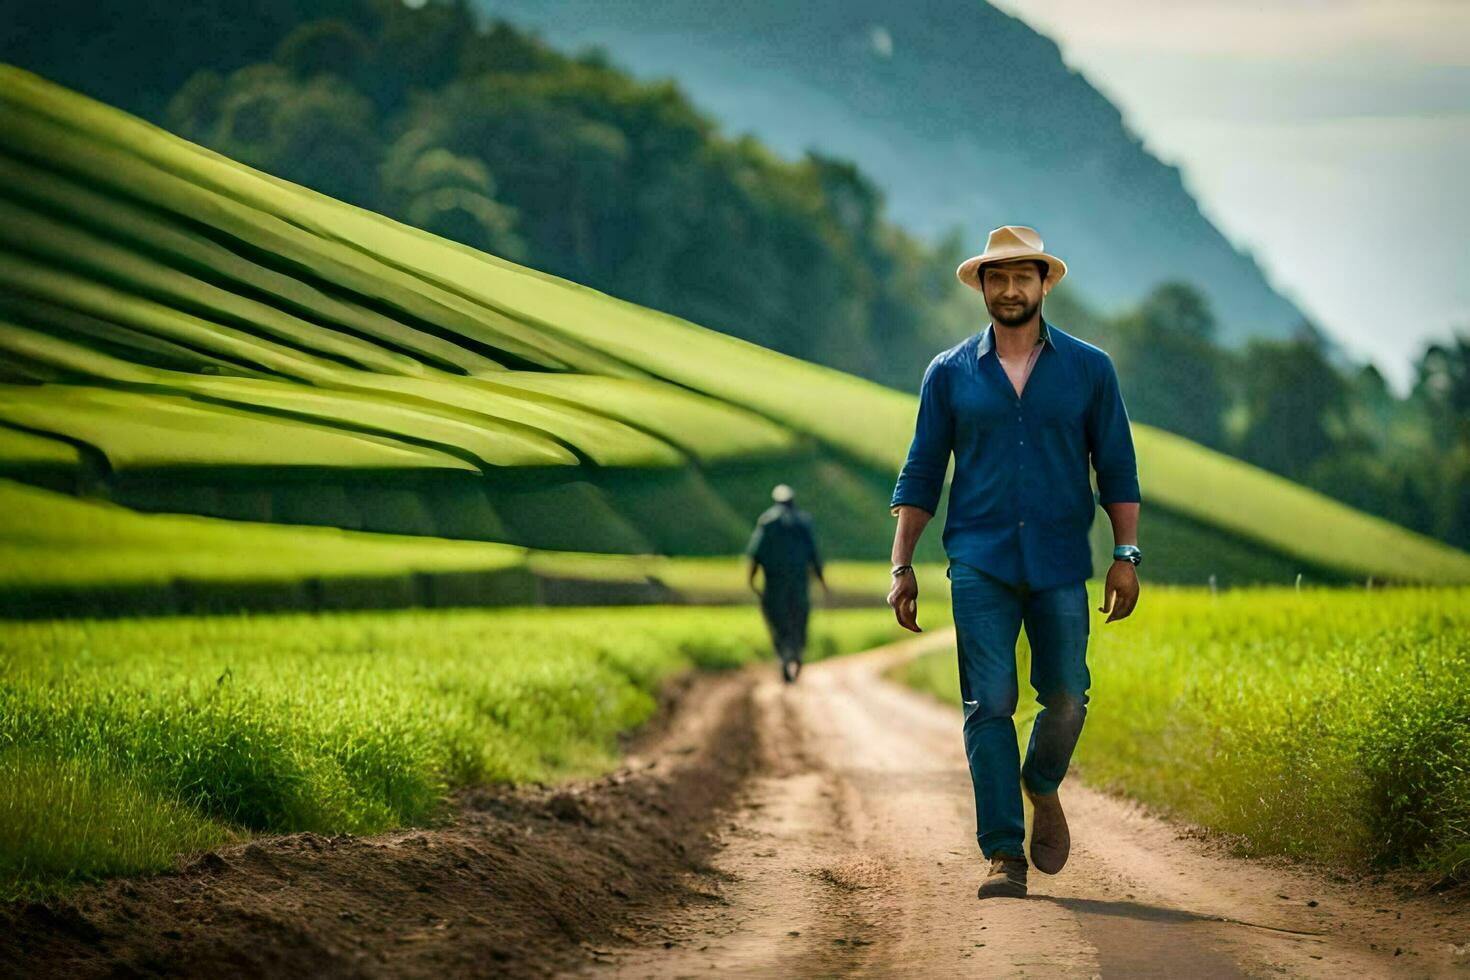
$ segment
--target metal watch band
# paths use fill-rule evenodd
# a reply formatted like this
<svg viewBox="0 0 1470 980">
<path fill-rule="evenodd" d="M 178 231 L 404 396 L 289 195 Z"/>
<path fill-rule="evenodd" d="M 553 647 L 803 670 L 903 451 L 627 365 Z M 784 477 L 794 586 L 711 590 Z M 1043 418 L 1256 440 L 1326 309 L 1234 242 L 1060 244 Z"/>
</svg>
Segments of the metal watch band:
<svg viewBox="0 0 1470 980">
<path fill-rule="evenodd" d="M 1125 560 L 1136 566 L 1140 564 L 1142 560 L 1142 552 L 1137 546 L 1131 545 L 1121 545 L 1116 547 L 1113 552 L 1113 556 L 1114 560 Z"/>
</svg>

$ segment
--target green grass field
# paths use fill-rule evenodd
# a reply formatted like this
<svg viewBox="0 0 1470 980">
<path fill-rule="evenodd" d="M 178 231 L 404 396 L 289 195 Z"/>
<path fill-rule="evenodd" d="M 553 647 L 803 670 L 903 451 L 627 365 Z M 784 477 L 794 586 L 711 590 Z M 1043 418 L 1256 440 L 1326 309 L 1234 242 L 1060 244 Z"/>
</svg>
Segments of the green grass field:
<svg viewBox="0 0 1470 980">
<path fill-rule="evenodd" d="M 623 609 L 449 611 L 53 621 L 0 625 L 0 838 L 0 896 L 33 896 L 103 875 L 140 872 L 169 866 L 175 855 L 260 831 L 368 832 L 436 820 L 452 787 L 485 782 L 553 781 L 602 772 L 617 764 L 617 734 L 634 729 L 651 715 L 658 686 L 688 668 L 724 669 L 771 656 L 764 625 L 754 609 L 642 607 Z M 891 641 L 901 633 L 887 610 L 817 610 L 812 614 L 810 660 Z"/>
<path fill-rule="evenodd" d="M 251 169 L 20 69 L 0 68 L 0 473 L 43 485 L 104 496 L 137 509 L 509 543 L 540 549 L 697 555 L 735 553 L 752 519 L 751 476 L 790 482 L 823 508 L 833 556 L 883 558 L 891 535 L 885 501 L 912 434 L 914 397 L 786 356 L 468 248 Z M 1247 581 L 1254 575 L 1440 582 L 1470 582 L 1469 556 L 1146 425 L 1135 427 L 1147 506 L 1177 518 L 1155 524 L 1155 575 Z M 1237 560 L 1246 548 L 1271 556 L 1265 564 Z M 926 558 L 938 560 L 937 531 L 924 544 Z M 676 495 L 683 509 L 670 521 L 667 502 Z"/>
<path fill-rule="evenodd" d="M 1095 613 L 1089 659 L 1093 680 L 1088 718 L 1073 761 L 1090 784 L 1122 792 L 1190 820 L 1239 837 L 1241 849 L 1250 854 L 1284 854 L 1364 867 L 1402 865 L 1470 878 L 1470 592 L 1465 588 L 1368 590 L 1267 589 L 1221 592 L 1152 587 L 1131 619 L 1105 626 Z M 951 650 L 917 659 L 899 673 L 899 679 L 959 706 L 955 653 Z M 1017 715 L 1023 741 L 1035 707 L 1033 702 Z M 1026 647 L 1020 653 L 1025 678 Z"/>
</svg>

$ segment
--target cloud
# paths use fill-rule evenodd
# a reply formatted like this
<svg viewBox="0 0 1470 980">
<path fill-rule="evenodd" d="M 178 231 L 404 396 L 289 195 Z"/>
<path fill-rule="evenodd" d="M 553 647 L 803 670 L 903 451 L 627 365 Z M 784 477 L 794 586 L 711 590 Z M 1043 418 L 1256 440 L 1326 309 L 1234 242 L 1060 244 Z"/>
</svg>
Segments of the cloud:
<svg viewBox="0 0 1470 980">
<path fill-rule="evenodd" d="M 1065 59 L 1113 101 L 1152 153 L 1180 166 L 1186 183 L 1216 227 L 1263 262 L 1269 278 L 1352 351 L 1372 357 L 1401 391 L 1424 344 L 1466 324 L 1470 283 L 1458 267 L 1470 248 L 1470 193 L 1459 174 L 1470 155 L 1470 1 L 1452 0 L 1279 0 L 1261 6 L 1228 0 L 993 0 L 1060 44 Z M 1408 242 L 1415 259 L 1395 282 L 1375 280 L 1370 260 L 1387 246 L 1400 252 Z"/>
<path fill-rule="evenodd" d="M 1116 0 L 1106 3 L 1085 0 L 993 0 L 1001 7 L 1079 53 L 1160 51 L 1178 55 L 1224 55 L 1243 59 L 1336 60 L 1365 59 L 1379 64 L 1392 62 L 1470 66 L 1470 3 L 1459 0 L 1289 0 L 1257 5 L 1230 0 Z"/>
<path fill-rule="evenodd" d="M 1118 96 L 1133 117 L 1144 123 L 1188 122 L 1203 117 L 1237 121 L 1305 121 L 1387 115 L 1420 117 L 1470 114 L 1470 66 L 1266 62 L 1161 53 L 1109 53 L 1092 57 L 1085 72 L 1106 94 Z"/>
</svg>

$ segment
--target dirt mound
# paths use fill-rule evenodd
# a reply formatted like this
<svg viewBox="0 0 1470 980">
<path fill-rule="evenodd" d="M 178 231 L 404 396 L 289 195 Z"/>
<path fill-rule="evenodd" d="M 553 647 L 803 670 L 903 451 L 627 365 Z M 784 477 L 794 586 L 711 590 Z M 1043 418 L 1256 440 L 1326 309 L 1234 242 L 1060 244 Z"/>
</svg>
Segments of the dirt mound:
<svg viewBox="0 0 1470 980">
<path fill-rule="evenodd" d="M 751 670 L 676 685 L 653 724 L 632 744 L 626 766 L 596 781 L 557 787 L 485 788 L 463 793 L 450 826 L 367 837 L 296 834 L 259 840 L 193 858 L 174 873 L 88 886 L 63 901 L 0 908 L 0 974 L 34 977 L 291 975 L 321 977 L 485 975 L 545 976 L 597 957 L 602 946 L 628 940 L 639 925 L 658 921 L 671 904 L 710 901 L 687 884 L 689 871 L 705 871 L 714 843 L 710 829 L 753 767 Z"/>
</svg>

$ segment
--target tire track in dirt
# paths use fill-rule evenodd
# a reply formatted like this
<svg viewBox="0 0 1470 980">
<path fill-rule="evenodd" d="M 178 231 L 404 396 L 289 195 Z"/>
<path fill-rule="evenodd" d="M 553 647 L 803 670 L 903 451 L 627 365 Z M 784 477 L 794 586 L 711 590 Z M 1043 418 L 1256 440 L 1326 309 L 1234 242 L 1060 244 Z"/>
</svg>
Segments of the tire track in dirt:
<svg viewBox="0 0 1470 980">
<path fill-rule="evenodd" d="M 1031 873 L 1030 898 L 978 900 L 973 893 L 985 870 L 974 840 L 973 798 L 963 752 L 959 712 L 881 678 L 886 667 L 926 650 L 954 646 L 951 630 L 861 654 L 810 664 L 794 686 L 782 685 L 772 667 L 756 686 L 754 719 L 760 769 L 720 833 L 721 848 L 701 882 L 720 901 L 675 909 L 663 924 L 662 943 L 614 950 L 577 976 L 906 977 L 1470 977 L 1470 916 L 1462 901 L 1399 894 L 1391 888 L 1341 880 L 1303 866 L 1235 858 L 1183 828 L 1069 778 L 1062 791 L 1073 832 L 1073 856 L 1060 876 Z"/>
</svg>

